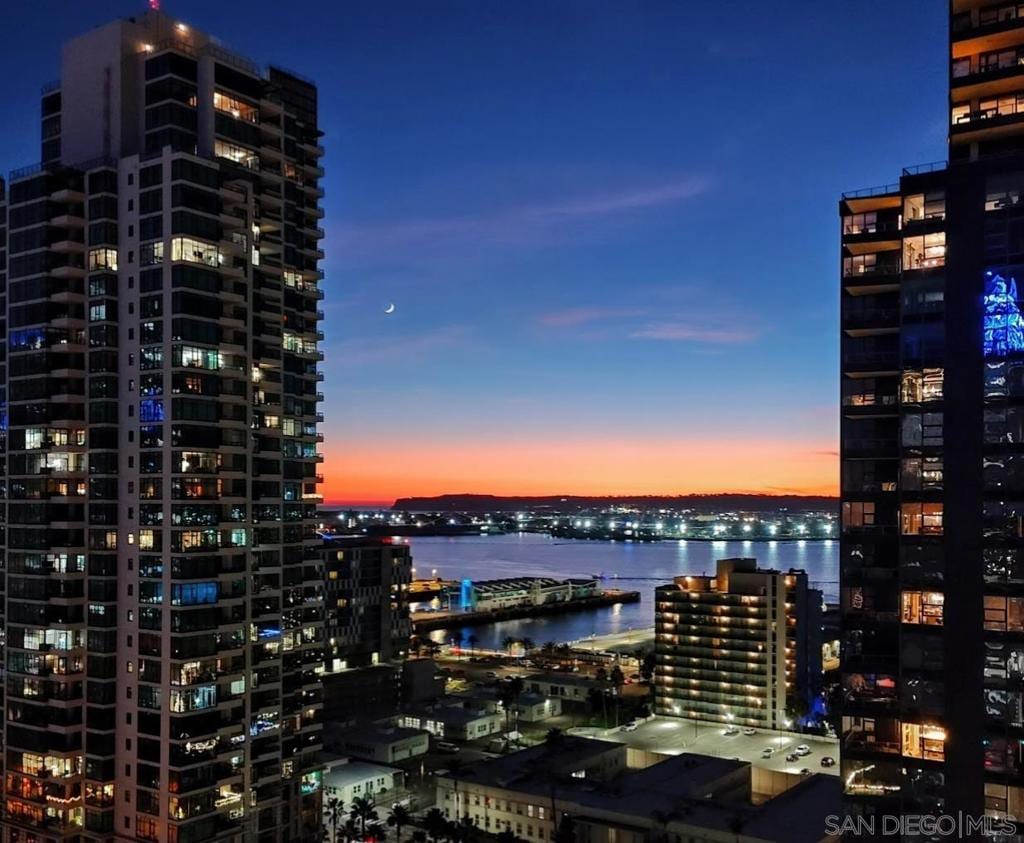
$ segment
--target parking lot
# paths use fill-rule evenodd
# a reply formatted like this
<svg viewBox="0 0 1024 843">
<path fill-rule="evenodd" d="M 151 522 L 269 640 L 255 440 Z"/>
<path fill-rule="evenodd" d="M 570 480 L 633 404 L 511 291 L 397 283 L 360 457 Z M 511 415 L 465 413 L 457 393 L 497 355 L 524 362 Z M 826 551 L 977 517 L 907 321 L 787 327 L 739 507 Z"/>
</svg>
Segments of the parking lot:
<svg viewBox="0 0 1024 843">
<path fill-rule="evenodd" d="M 838 761 L 839 749 L 837 740 L 811 735 L 760 730 L 753 737 L 741 734 L 725 736 L 723 726 L 675 718 L 656 717 L 631 732 L 616 730 L 572 730 L 578 733 L 624 743 L 635 748 L 667 754 L 689 752 L 728 758 L 739 758 L 761 768 L 798 774 L 804 767 L 814 773 L 839 774 L 838 764 L 828 767 L 821 767 L 822 758 L 828 756 Z M 786 761 L 786 756 L 802 743 L 810 747 L 810 754 L 791 762 Z M 762 753 L 768 746 L 776 750 L 770 759 L 761 758 Z"/>
</svg>

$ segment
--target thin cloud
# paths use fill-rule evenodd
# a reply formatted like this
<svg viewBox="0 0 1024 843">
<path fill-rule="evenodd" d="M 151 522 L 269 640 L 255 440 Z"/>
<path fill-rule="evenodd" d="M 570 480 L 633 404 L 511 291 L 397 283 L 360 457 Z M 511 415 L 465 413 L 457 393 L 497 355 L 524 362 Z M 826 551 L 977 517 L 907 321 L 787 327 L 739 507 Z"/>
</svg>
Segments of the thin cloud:
<svg viewBox="0 0 1024 843">
<path fill-rule="evenodd" d="M 652 322 L 633 331 L 629 335 L 632 339 L 672 342 L 686 342 L 729 345 L 752 342 L 759 337 L 759 333 L 749 328 L 720 326 L 709 325 L 701 322 L 681 320 Z"/>
<path fill-rule="evenodd" d="M 708 187 L 708 178 L 693 175 L 680 177 L 659 185 L 586 196 L 560 197 L 541 202 L 519 204 L 479 214 L 399 220 L 395 222 L 343 225 L 337 232 L 345 254 L 362 253 L 378 256 L 382 252 L 392 253 L 396 250 L 447 248 L 456 240 L 477 247 L 484 245 L 501 246 L 554 245 L 579 236 L 581 227 L 639 211 L 676 204 L 704 193 Z"/>
<path fill-rule="evenodd" d="M 450 325 L 420 334 L 399 337 L 379 336 L 348 340 L 331 346 L 331 359 L 337 361 L 339 367 L 350 370 L 366 366 L 404 362 L 418 362 L 426 356 L 441 350 L 453 348 L 465 344 L 470 334 L 468 327 L 457 325 Z"/>
<path fill-rule="evenodd" d="M 609 308 L 582 307 L 573 308 L 542 314 L 537 318 L 537 322 L 544 327 L 554 328 L 577 327 L 612 319 L 633 317 L 644 314 L 645 310 L 634 308 Z"/>
</svg>

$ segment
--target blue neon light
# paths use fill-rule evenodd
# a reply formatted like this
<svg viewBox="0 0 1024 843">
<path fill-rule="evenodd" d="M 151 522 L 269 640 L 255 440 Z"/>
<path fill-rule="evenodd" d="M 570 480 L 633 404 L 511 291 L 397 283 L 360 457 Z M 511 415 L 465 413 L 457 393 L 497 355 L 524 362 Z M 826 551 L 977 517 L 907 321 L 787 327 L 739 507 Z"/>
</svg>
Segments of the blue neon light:
<svg viewBox="0 0 1024 843">
<path fill-rule="evenodd" d="M 467 578 L 461 581 L 460 588 L 460 608 L 467 610 L 472 609 L 473 583 L 471 579 Z"/>
<path fill-rule="evenodd" d="M 1024 318 L 1018 306 L 1016 281 L 1012 277 L 1008 280 L 1000 275 L 988 271 L 984 299 L 984 314 L 983 333 L 984 353 L 985 357 L 1005 357 L 1009 354 L 1024 351 Z"/>
</svg>

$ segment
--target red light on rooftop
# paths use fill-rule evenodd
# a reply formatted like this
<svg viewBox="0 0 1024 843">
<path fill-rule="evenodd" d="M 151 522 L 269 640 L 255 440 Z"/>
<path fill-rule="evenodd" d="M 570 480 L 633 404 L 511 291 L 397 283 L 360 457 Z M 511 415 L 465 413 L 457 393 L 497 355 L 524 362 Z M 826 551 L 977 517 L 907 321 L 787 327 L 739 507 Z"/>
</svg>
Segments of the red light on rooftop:
<svg viewBox="0 0 1024 843">
<path fill-rule="evenodd" d="M 149 0 L 149 6 L 150 10 L 156 11 L 160 11 L 160 0 Z"/>
</svg>

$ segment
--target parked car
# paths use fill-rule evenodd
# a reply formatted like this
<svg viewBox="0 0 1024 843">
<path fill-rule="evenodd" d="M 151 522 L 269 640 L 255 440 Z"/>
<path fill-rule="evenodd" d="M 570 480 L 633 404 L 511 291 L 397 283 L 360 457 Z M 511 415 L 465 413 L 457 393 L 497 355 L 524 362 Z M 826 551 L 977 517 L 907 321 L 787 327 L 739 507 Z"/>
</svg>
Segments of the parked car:
<svg viewBox="0 0 1024 843">
<path fill-rule="evenodd" d="M 733 736 L 739 734 L 740 731 L 738 726 L 731 725 L 726 728 L 722 731 L 723 736 Z"/>
<path fill-rule="evenodd" d="M 492 670 L 485 673 L 486 677 L 492 679 L 498 679 L 498 673 Z"/>
<path fill-rule="evenodd" d="M 751 727 L 745 727 L 742 731 L 745 736 L 753 736 L 757 734 L 756 728 Z"/>
<path fill-rule="evenodd" d="M 798 761 L 801 756 L 797 755 L 795 752 L 791 752 L 785 756 L 786 762 L 791 763 Z"/>
<path fill-rule="evenodd" d="M 821 767 L 830 767 L 835 766 L 836 760 L 830 756 L 826 756 L 821 759 Z"/>
<path fill-rule="evenodd" d="M 795 748 L 794 752 L 801 756 L 806 756 L 811 754 L 811 750 L 809 746 L 804 744 L 800 744 Z"/>
<path fill-rule="evenodd" d="M 439 752 L 447 754 L 455 754 L 460 752 L 460 747 L 453 743 L 445 741 L 438 741 L 436 744 L 436 748 Z"/>
<path fill-rule="evenodd" d="M 632 732 L 637 729 L 639 724 L 635 721 L 631 721 L 620 727 L 620 731 L 625 732 Z"/>
<path fill-rule="evenodd" d="M 800 771 L 800 775 L 803 776 L 807 776 L 811 775 L 811 770 L 807 768 L 802 768 Z"/>
<path fill-rule="evenodd" d="M 766 747 L 761 753 L 761 758 L 768 759 L 772 758 L 775 752 L 775 749 L 771 747 Z"/>
</svg>

